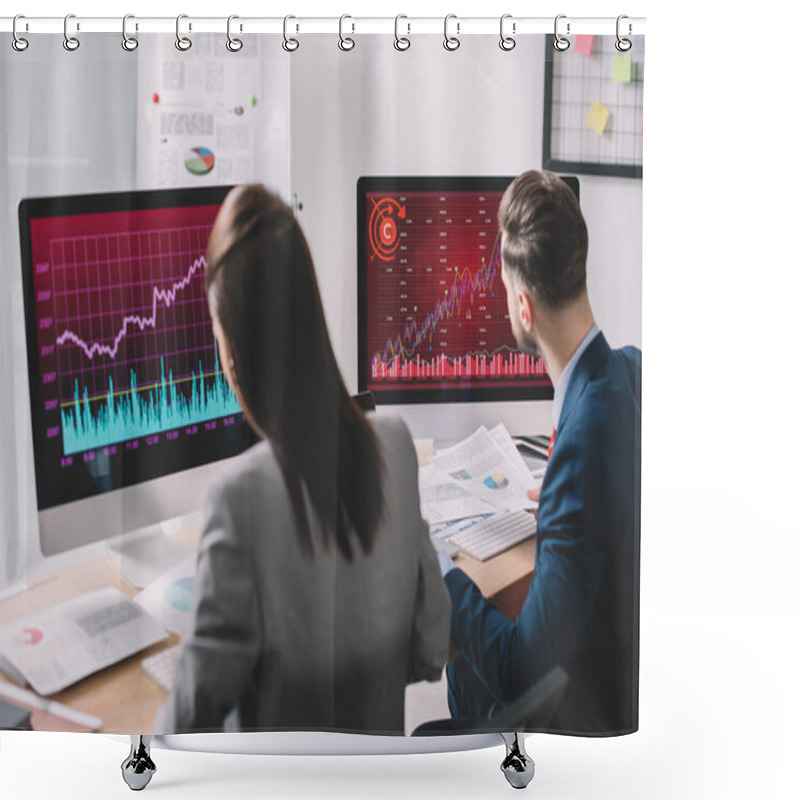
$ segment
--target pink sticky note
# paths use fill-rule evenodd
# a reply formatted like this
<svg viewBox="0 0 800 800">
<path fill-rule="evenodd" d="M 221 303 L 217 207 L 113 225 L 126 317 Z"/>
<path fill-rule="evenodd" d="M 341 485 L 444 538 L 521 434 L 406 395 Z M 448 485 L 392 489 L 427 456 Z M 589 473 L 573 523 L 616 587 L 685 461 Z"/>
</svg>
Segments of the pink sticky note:
<svg viewBox="0 0 800 800">
<path fill-rule="evenodd" d="M 574 48 L 576 52 L 586 57 L 590 56 L 592 50 L 594 35 L 577 35 L 574 40 Z"/>
</svg>

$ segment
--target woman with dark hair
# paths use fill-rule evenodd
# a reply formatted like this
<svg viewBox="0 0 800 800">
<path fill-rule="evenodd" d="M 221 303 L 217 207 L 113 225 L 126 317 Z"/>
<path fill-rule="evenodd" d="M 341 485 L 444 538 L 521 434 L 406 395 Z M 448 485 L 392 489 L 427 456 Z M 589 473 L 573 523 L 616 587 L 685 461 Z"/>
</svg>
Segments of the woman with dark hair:
<svg viewBox="0 0 800 800">
<path fill-rule="evenodd" d="M 405 684 L 418 680 L 438 680 L 448 654 L 450 603 L 419 507 L 416 457 L 408 431 L 400 421 L 380 418 L 369 421 L 348 394 L 333 353 L 308 245 L 290 208 L 260 184 L 234 188 L 225 199 L 211 234 L 207 251 L 206 286 L 221 363 L 249 424 L 262 440 L 242 456 L 212 492 L 198 556 L 192 624 L 177 658 L 173 692 L 157 723 L 156 733 L 219 730 L 230 711 L 237 711 L 240 730 L 304 729 L 403 733 Z"/>
</svg>

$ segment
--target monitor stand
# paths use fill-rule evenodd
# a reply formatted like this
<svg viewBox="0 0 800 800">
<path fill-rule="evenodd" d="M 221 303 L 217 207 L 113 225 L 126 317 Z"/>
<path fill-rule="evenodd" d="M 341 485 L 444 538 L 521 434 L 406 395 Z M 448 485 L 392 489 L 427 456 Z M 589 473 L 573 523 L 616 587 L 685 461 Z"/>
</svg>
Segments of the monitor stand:
<svg viewBox="0 0 800 800">
<path fill-rule="evenodd" d="M 108 544 L 108 552 L 128 580 L 137 588 L 144 588 L 161 575 L 190 555 L 192 551 L 167 534 L 162 524 L 156 524 L 125 534 L 117 541 Z"/>
</svg>

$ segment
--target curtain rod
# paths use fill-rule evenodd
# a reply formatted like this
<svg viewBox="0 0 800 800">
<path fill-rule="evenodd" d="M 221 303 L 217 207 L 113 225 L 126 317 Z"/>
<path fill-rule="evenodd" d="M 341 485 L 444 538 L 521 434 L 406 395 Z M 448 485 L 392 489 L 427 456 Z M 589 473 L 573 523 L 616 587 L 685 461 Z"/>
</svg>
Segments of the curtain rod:
<svg viewBox="0 0 800 800">
<path fill-rule="evenodd" d="M 289 17 L 287 23 L 289 32 L 294 35 L 313 34 L 381 34 L 395 35 L 396 26 L 403 37 L 418 34 L 444 34 L 445 17 L 420 17 L 402 16 L 397 20 L 393 17 L 359 17 L 346 15 L 342 22 L 338 17 Z M 558 15 L 558 29 L 561 36 L 584 34 L 614 35 L 617 31 L 617 17 L 573 17 Z M 496 34 L 500 32 L 500 17 L 460 17 L 451 14 L 448 30 L 454 35 Z M 122 33 L 122 17 L 85 17 L 69 15 L 69 35 L 92 33 Z M 284 34 L 285 17 L 234 17 L 231 30 L 237 34 Z M 555 17 L 516 17 L 505 15 L 504 31 L 511 35 L 554 33 Z M 148 33 L 176 33 L 177 19 L 172 17 L 143 17 L 129 16 L 125 27 L 129 35 Z M 228 17 L 200 17 L 183 14 L 180 23 L 181 32 L 186 35 L 209 33 L 225 34 L 228 30 Z M 17 20 L 17 34 L 64 33 L 66 20 L 62 17 L 25 17 Z M 622 17 L 622 36 L 645 34 L 646 17 Z M 0 32 L 11 34 L 13 28 L 13 17 L 1 17 Z"/>
</svg>

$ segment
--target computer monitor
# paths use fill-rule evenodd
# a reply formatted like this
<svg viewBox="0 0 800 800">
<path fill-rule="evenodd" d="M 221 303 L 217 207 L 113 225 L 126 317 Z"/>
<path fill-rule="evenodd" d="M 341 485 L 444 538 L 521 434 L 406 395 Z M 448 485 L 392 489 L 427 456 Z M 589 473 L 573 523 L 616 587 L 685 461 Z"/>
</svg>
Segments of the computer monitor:
<svg viewBox="0 0 800 800">
<path fill-rule="evenodd" d="M 465 402 L 551 399 L 554 392 L 542 359 L 519 351 L 513 338 L 501 274 L 500 236 L 496 217 L 502 197 L 513 177 L 382 177 L 362 177 L 358 182 L 358 389 L 372 392 L 377 404 L 460 403 Z M 578 196 L 578 179 L 564 178 Z"/>
<path fill-rule="evenodd" d="M 19 215 L 33 443 L 40 540 L 45 556 L 133 530 L 199 509 L 218 460 L 238 454 L 253 442 L 235 397 L 225 379 L 218 359 L 204 287 L 205 250 L 220 205 L 230 186 L 29 199 L 20 202 Z"/>
</svg>

